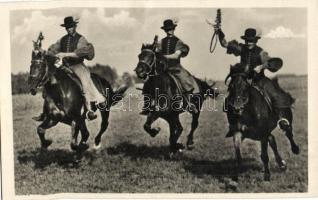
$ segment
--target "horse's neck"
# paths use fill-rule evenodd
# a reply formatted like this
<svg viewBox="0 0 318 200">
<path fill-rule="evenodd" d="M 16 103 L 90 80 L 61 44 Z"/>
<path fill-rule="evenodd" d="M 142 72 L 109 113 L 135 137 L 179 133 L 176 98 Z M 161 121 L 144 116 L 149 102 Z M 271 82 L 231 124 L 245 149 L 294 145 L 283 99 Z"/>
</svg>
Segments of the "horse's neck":
<svg viewBox="0 0 318 200">
<path fill-rule="evenodd" d="M 168 75 L 169 74 L 165 72 L 151 77 L 149 80 L 148 84 L 150 84 L 153 89 L 153 91 L 158 90 L 159 90 L 158 92 L 162 94 L 162 93 L 166 94 L 171 93 L 173 93 L 174 88 L 176 88 L 175 84 L 171 77 Z"/>
<path fill-rule="evenodd" d="M 72 86 L 72 85 L 69 80 L 69 78 L 65 75 L 64 75 L 58 70 L 57 69 L 54 73 L 50 73 L 49 76 L 49 80 L 45 86 L 46 90 L 50 93 L 53 98 L 60 99 L 64 97 L 64 94 L 68 93 L 68 92 Z"/>
<path fill-rule="evenodd" d="M 259 112 L 259 109 L 264 109 L 268 108 L 267 102 L 266 101 L 264 97 L 265 96 L 262 96 L 260 92 L 256 89 L 251 86 L 250 85 L 249 92 L 249 100 L 248 104 L 249 104 L 254 107 L 253 108 L 255 112 Z"/>
</svg>

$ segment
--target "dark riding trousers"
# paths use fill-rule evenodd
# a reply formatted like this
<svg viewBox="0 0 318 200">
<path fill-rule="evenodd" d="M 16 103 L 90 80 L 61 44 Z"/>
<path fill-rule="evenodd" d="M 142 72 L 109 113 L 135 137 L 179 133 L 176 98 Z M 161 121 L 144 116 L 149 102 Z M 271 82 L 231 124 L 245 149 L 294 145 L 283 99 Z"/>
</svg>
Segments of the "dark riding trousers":
<svg viewBox="0 0 318 200">
<path fill-rule="evenodd" d="M 178 80 L 184 92 L 200 93 L 199 88 L 193 76 L 184 68 L 182 66 L 180 63 L 180 58 L 176 59 L 167 59 L 167 68 L 166 70 Z M 172 37 L 166 37 L 161 40 L 161 42 L 160 46 L 158 50 L 162 55 L 170 55 L 174 53 L 179 50 L 181 51 L 181 57 L 186 57 L 189 52 L 189 46 L 183 43 L 180 39 L 175 36 L 170 36 Z"/>
</svg>

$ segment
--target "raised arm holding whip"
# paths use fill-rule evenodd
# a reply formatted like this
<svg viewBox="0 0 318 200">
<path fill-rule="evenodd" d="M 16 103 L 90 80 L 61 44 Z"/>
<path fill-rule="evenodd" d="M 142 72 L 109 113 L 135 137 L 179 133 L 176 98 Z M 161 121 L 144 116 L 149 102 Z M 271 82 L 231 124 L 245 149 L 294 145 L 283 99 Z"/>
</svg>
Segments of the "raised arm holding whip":
<svg viewBox="0 0 318 200">
<path fill-rule="evenodd" d="M 214 32 L 211 39 L 210 46 L 209 51 L 210 49 L 210 53 L 213 53 L 215 49 L 218 42 L 218 37 L 219 31 L 218 31 L 221 27 L 221 9 L 217 9 L 217 16 L 216 14 L 215 24 L 212 23 L 207 20 L 206 20 L 209 25 L 213 26 L 214 30 Z"/>
<path fill-rule="evenodd" d="M 291 107 L 294 101 L 290 94 L 282 90 L 277 83 L 270 79 L 265 76 L 264 70 L 267 69 L 273 72 L 277 71 L 282 67 L 283 61 L 279 58 L 271 58 L 266 51 L 257 45 L 258 40 L 261 38 L 260 32 L 254 28 L 247 28 L 244 33 L 244 35 L 240 38 L 244 40 L 244 43 L 239 43 L 238 41 L 234 40 L 227 42 L 225 38 L 225 35 L 222 30 L 220 24 L 217 23 L 214 27 L 215 29 L 215 35 L 219 35 L 218 36 L 221 46 L 227 49 L 227 54 L 232 54 L 240 57 L 240 62 L 231 68 L 239 68 L 235 71 L 241 71 L 246 74 L 248 78 L 252 81 L 252 84 L 259 88 L 270 101 L 273 110 L 278 114 L 279 118 L 278 123 L 281 127 L 289 125 L 288 120 L 284 116 L 284 108 Z M 220 12 L 218 9 L 218 16 Z"/>
</svg>

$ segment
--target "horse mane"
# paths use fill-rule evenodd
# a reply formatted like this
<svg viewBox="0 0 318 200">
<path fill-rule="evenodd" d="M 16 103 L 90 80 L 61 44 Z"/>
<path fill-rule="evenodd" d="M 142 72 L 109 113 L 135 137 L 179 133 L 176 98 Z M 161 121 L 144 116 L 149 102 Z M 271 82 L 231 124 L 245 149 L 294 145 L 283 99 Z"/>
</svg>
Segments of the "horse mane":
<svg viewBox="0 0 318 200">
<path fill-rule="evenodd" d="M 141 49 L 153 49 L 153 44 L 143 44 Z"/>
</svg>

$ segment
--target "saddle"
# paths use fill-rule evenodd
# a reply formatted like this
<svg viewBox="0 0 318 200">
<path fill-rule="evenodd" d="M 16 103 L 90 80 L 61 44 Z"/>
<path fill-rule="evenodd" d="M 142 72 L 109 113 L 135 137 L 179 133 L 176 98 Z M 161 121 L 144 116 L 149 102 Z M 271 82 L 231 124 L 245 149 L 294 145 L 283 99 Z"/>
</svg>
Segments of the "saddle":
<svg viewBox="0 0 318 200">
<path fill-rule="evenodd" d="M 59 68 L 59 69 L 69 77 L 79 88 L 81 92 L 82 94 L 83 92 L 83 87 L 81 82 L 79 78 L 71 69 L 66 66 L 65 67 L 64 65 Z"/>
<path fill-rule="evenodd" d="M 271 100 L 268 94 L 261 89 L 257 84 L 253 84 L 253 83 L 251 84 L 252 88 L 253 88 L 257 91 L 258 91 L 261 96 L 263 97 L 267 104 L 270 110 L 273 111 L 273 107 L 272 107 L 273 105 Z"/>
<path fill-rule="evenodd" d="M 176 85 L 177 89 L 179 93 L 179 94 L 183 94 L 184 93 L 182 87 L 181 83 L 178 81 L 174 75 L 168 72 L 167 73 L 168 75 L 173 81 Z"/>
<path fill-rule="evenodd" d="M 80 79 L 71 69 L 66 66 L 61 66 L 59 69 L 69 77 L 76 85 L 80 90 L 82 95 L 84 96 L 83 88 L 82 83 Z M 99 87 L 97 86 L 102 85 L 100 78 L 98 78 L 98 75 L 93 73 L 90 73 L 91 78 L 95 86 L 100 93 L 106 98 L 107 98 L 106 90 L 103 90 L 102 87 Z"/>
</svg>

